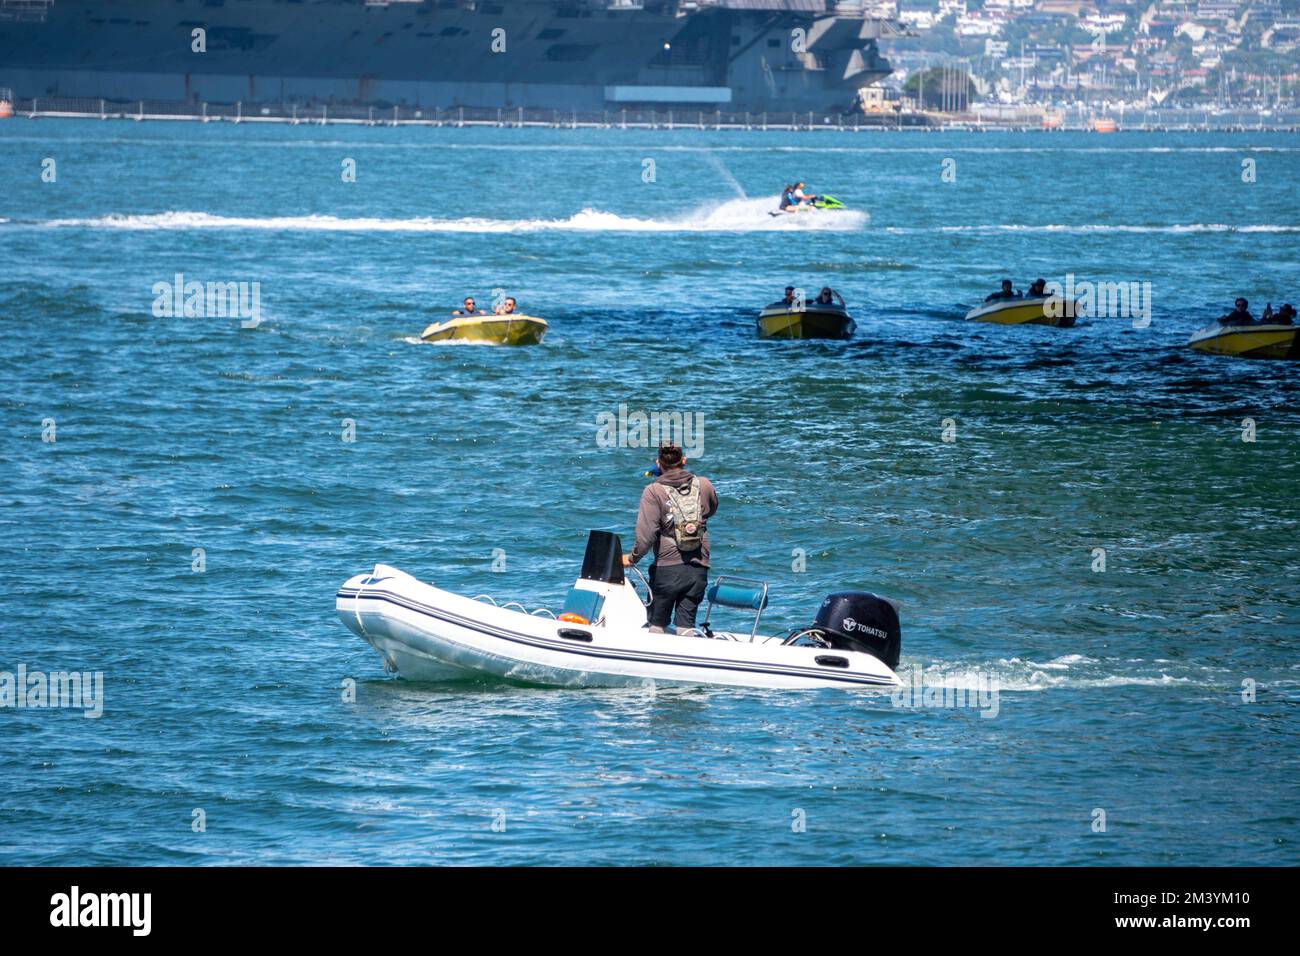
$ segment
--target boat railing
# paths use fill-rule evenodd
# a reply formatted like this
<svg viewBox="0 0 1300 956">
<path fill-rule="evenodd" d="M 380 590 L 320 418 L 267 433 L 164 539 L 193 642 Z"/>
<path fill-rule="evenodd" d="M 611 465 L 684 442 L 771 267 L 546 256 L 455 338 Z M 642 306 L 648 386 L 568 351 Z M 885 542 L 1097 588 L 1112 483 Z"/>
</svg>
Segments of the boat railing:
<svg viewBox="0 0 1300 956">
<path fill-rule="evenodd" d="M 12 97 L 13 114 L 28 117 L 59 117 L 145 120 L 189 120 L 206 122 L 318 124 L 347 124 L 377 126 L 500 127 L 659 129 L 707 129 L 864 132 L 891 129 L 931 131 L 993 127 L 1011 129 L 1040 128 L 1040 116 L 1003 119 L 987 115 L 959 121 L 922 111 L 867 113 L 859 111 L 725 111 L 718 107 L 685 109 L 679 104 L 670 109 L 642 102 L 598 110 L 579 110 L 538 107 L 482 107 L 411 103 L 378 105 L 317 100 L 208 102 L 197 98 L 166 100 L 49 96 Z M 1292 132 L 1300 127 L 1300 110 L 1277 110 L 1266 127 L 1261 113 L 1244 109 L 1212 121 L 1204 111 L 1188 109 L 1149 114 L 1140 129 L 1223 130 L 1272 129 Z M 0 20 L 6 19 L 4 10 L 19 11 L 19 0 L 0 0 Z M 39 11 L 43 0 L 32 0 L 28 10 Z M 1081 119 L 1074 129 L 1087 128 Z"/>
<path fill-rule="evenodd" d="M 545 616 L 555 620 L 556 615 L 549 609 L 542 607 L 529 611 L 521 602 L 511 601 L 503 603 L 499 602 L 489 594 L 478 594 L 472 598 L 476 601 L 482 601 L 503 609 L 516 609 L 520 612 L 533 616 Z"/>
<path fill-rule="evenodd" d="M 375 105 L 360 103 L 308 101 L 302 102 L 266 101 L 211 102 L 202 100 L 117 99 L 41 95 L 13 97 L 14 114 L 32 118 L 53 117 L 248 123 L 285 123 L 295 125 L 331 125 L 538 128 L 701 129 L 808 130 L 865 131 L 885 126 L 874 118 L 860 113 L 828 112 L 732 112 L 719 109 L 665 109 L 644 105 L 598 110 L 566 110 L 538 107 L 483 107 L 415 104 Z"/>
</svg>

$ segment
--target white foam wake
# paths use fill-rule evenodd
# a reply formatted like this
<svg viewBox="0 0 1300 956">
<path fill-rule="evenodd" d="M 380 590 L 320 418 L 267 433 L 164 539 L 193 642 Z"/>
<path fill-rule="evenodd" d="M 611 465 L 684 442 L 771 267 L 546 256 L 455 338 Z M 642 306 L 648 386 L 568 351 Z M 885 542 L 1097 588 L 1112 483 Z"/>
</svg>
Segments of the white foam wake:
<svg viewBox="0 0 1300 956">
<path fill-rule="evenodd" d="M 50 227 L 97 228 L 132 230 L 194 230 L 207 229 L 297 231 L 456 233 L 521 233 L 555 231 L 594 232 L 742 232 L 762 230 L 799 230 L 860 231 L 865 225 L 869 216 L 856 210 L 830 210 L 775 216 L 769 214 L 778 207 L 778 198 L 736 199 L 688 211 L 679 216 L 660 219 L 629 217 L 588 207 L 566 219 L 503 220 L 471 217 L 452 219 L 421 217 L 402 219 L 370 217 L 345 218 L 325 215 L 254 217 L 232 217 L 192 211 L 171 211 L 157 214 L 113 215 L 94 218 L 50 220 L 43 224 Z"/>
<path fill-rule="evenodd" d="M 1178 662 L 1167 660 L 1097 659 L 1078 654 L 1068 654 L 1046 661 L 1037 661 L 1015 657 L 978 662 L 964 661 L 925 661 L 918 658 L 908 659 L 898 672 L 910 686 L 917 680 L 915 670 L 920 667 L 922 684 L 929 686 L 973 690 L 995 685 L 1002 691 L 1040 691 L 1060 689 L 1083 689 L 1131 686 L 1183 686 L 1209 690 L 1232 690 L 1240 685 L 1231 669 L 1194 662 Z"/>
</svg>

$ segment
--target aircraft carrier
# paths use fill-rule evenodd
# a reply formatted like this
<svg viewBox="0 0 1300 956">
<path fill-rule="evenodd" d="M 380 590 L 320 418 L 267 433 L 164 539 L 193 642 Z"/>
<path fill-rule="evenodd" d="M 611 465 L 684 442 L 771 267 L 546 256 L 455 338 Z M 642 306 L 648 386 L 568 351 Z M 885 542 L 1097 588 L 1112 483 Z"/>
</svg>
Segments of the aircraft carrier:
<svg viewBox="0 0 1300 956">
<path fill-rule="evenodd" d="M 424 107 L 478 107 L 579 110 L 682 107 L 726 111 L 853 111 L 861 91 L 892 71 L 877 49 L 877 39 L 901 33 L 896 24 L 866 14 L 860 0 L 319 0 L 0 0 L 0 84 L 20 96 L 227 103 L 337 103 Z"/>
</svg>

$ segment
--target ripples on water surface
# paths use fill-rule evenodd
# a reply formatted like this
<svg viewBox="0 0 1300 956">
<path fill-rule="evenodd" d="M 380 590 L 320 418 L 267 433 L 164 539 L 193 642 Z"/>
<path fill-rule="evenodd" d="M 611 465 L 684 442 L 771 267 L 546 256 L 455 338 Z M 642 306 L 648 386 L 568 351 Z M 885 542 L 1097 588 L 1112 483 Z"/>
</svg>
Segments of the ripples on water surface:
<svg viewBox="0 0 1300 956">
<path fill-rule="evenodd" d="M 0 668 L 103 670 L 107 703 L 99 721 L 64 711 L 3 711 L 0 861 L 11 863 L 393 862 L 538 863 L 1295 863 L 1300 495 L 1296 365 L 1220 360 L 1183 349 L 1187 336 L 1243 293 L 1257 306 L 1300 298 L 1299 139 L 1286 135 L 743 134 L 376 129 L 12 121 L 0 130 L 6 189 L 0 203 L 6 267 L 0 570 L 8 582 Z M 616 692 L 421 685 L 384 678 L 377 657 L 333 619 L 333 590 L 380 559 L 449 589 L 557 603 L 575 573 L 588 527 L 630 532 L 647 453 L 596 447 L 596 415 L 619 407 L 704 413 L 704 471 L 723 498 L 713 532 L 717 568 L 773 581 L 772 626 L 806 623 L 827 591 L 870 587 L 903 602 L 905 677 L 918 668 L 954 687 L 991 675 L 1003 688 L 996 719 L 972 710 L 894 709 L 886 696 L 698 689 Z M 1073 329 L 966 327 L 955 320 L 1002 277 L 1150 281 L 1152 325 L 1097 319 Z M 413 345 L 420 329 L 468 290 L 485 301 L 498 286 L 553 323 L 545 347 L 521 350 Z M 753 337 L 753 314 L 787 283 L 840 288 L 859 319 L 852 343 L 763 344 Z M 259 280 L 265 323 L 152 317 L 152 285 L 178 273 L 203 280 Z M 766 216 L 777 188 L 796 175 L 849 202 L 852 212 L 798 224 Z M 357 704 L 339 701 L 345 676 L 359 680 Z M 42 158 L 57 159 L 58 183 L 40 183 Z M 493 548 L 507 550 L 507 573 L 489 575 Z M 192 808 L 207 810 L 208 832 L 191 833 Z M 1094 807 L 1107 811 L 1108 833 L 1091 834 Z M 790 573 L 794 548 L 807 552 L 807 574 Z M 57 421 L 57 443 L 41 443 L 43 419 Z M 1257 182 L 1241 182 L 1242 158 L 1256 160 Z M 957 182 L 940 182 L 943 159 L 956 160 Z M 356 421 L 357 442 L 341 442 L 342 419 Z M 1106 573 L 1091 571 L 1095 547 L 1107 549 Z M 957 442 L 939 441 L 945 418 L 956 421 Z M 359 181 L 339 181 L 350 156 Z"/>
</svg>

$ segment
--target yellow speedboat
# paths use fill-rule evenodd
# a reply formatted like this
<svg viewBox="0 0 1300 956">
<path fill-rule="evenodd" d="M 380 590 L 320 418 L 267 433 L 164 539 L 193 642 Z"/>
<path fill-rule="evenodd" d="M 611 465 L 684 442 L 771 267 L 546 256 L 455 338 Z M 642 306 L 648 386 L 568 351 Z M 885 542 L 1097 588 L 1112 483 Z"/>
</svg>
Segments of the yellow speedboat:
<svg viewBox="0 0 1300 956">
<path fill-rule="evenodd" d="M 847 313 L 845 309 L 832 306 L 807 306 L 802 312 L 783 305 L 764 309 L 759 315 L 757 325 L 759 337 L 763 339 L 850 339 L 857 324 Z"/>
<path fill-rule="evenodd" d="M 1296 340 L 1300 326 L 1280 324 L 1261 324 L 1237 326 L 1224 326 L 1216 323 L 1194 333 L 1187 344 L 1192 348 L 1206 353 L 1254 358 L 1283 359 L 1300 359 L 1300 343 Z"/>
<path fill-rule="evenodd" d="M 464 341 L 506 345 L 528 345 L 541 343 L 549 325 L 544 319 L 516 313 L 486 315 L 466 315 L 430 325 L 420 336 L 426 342 Z"/>
<path fill-rule="evenodd" d="M 965 316 L 965 320 L 978 321 L 999 324 L 1039 324 L 1065 328 L 1074 326 L 1078 303 L 1069 303 L 1056 296 L 1042 296 L 1011 299 L 1000 299 L 985 303 L 969 311 Z"/>
<path fill-rule="evenodd" d="M 857 325 L 847 311 L 841 300 L 840 304 L 829 304 L 813 302 L 805 303 L 801 308 L 782 301 L 762 309 L 757 320 L 758 336 L 763 339 L 850 339 Z"/>
</svg>

